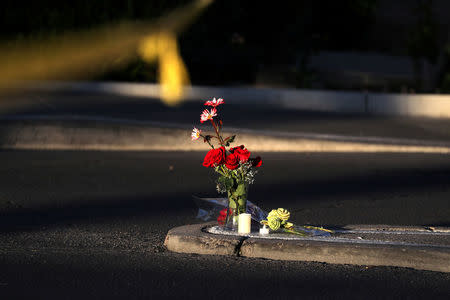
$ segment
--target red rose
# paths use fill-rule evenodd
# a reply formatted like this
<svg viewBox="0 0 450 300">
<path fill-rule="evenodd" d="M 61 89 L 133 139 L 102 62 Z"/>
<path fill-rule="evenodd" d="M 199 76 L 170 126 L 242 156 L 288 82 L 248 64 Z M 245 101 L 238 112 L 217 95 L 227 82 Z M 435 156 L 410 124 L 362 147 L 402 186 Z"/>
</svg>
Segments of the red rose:
<svg viewBox="0 0 450 300">
<path fill-rule="evenodd" d="M 260 167 L 262 165 L 262 161 L 261 157 L 257 156 L 259 157 L 257 157 L 253 159 L 251 159 L 252 166 L 255 167 Z"/>
<path fill-rule="evenodd" d="M 250 152 L 246 149 L 244 145 L 240 145 L 242 146 L 235 147 L 230 149 L 230 152 L 238 157 L 241 162 L 245 162 L 249 159 L 250 155 Z"/>
<path fill-rule="evenodd" d="M 225 160 L 225 164 L 228 169 L 233 170 L 239 167 L 239 157 L 236 155 L 232 153 L 233 154 L 228 155 Z"/>
<path fill-rule="evenodd" d="M 225 208 L 221 210 L 217 219 L 217 220 L 220 225 L 224 225 L 226 221 L 227 213 L 227 208 Z M 233 214 L 232 213 L 232 211 L 230 208 L 229 210 L 229 215 Z"/>
<path fill-rule="evenodd" d="M 217 149 L 211 149 L 206 155 L 204 159 L 203 166 L 208 167 L 215 167 L 223 163 L 225 160 L 226 151 L 224 147 L 223 146 Z"/>
<path fill-rule="evenodd" d="M 219 218 L 218 216 L 217 220 L 220 225 L 224 225 L 226 221 L 226 215 L 219 215 Z"/>
</svg>

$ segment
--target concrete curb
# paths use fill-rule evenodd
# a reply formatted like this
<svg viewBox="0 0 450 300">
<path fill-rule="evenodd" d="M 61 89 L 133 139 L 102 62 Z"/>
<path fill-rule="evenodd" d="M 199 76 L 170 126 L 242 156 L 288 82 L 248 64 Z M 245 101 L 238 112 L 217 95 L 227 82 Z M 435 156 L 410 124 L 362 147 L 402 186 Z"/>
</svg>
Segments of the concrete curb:
<svg viewBox="0 0 450 300">
<path fill-rule="evenodd" d="M 126 151 L 206 151 L 207 147 L 203 143 L 190 141 L 191 128 L 182 130 L 183 125 L 133 121 L 92 119 L 73 118 L 71 119 L 0 119 L 0 148 L 5 149 L 77 150 Z M 224 134 L 239 133 L 235 143 L 244 143 L 251 151 L 270 152 L 390 152 L 433 153 L 446 154 L 450 153 L 450 143 L 440 142 L 428 142 L 411 140 L 372 138 L 361 138 L 329 135 L 299 134 L 250 130 L 229 129 L 233 131 Z"/>
<path fill-rule="evenodd" d="M 166 236 L 164 244 L 170 251 L 181 253 L 194 253 L 199 254 L 222 255 L 237 255 L 243 239 L 242 237 L 228 236 L 218 236 L 206 233 L 202 229 L 213 223 L 202 224 L 188 225 L 171 229 Z"/>
<path fill-rule="evenodd" d="M 230 103 L 264 106 L 269 106 L 294 110 L 307 110 L 342 113 L 352 113 L 376 115 L 407 116 L 417 116 L 437 118 L 450 118 L 450 95 L 422 94 L 403 94 L 371 93 L 347 91 L 333 91 L 263 88 L 241 87 L 217 87 L 193 86 L 186 89 L 183 101 L 203 101 L 212 97 L 223 97 Z M 23 89 L 46 91 L 60 91 L 100 93 L 157 99 L 160 97 L 160 88 L 158 84 L 135 83 L 98 82 L 41 82 L 26 86 Z"/>
<path fill-rule="evenodd" d="M 205 223 L 178 227 L 169 231 L 164 244 L 168 250 L 181 253 L 190 253 L 220 255 L 234 255 L 245 257 L 297 261 L 312 261 L 336 264 L 344 264 L 405 267 L 417 269 L 444 272 L 450 272 L 450 246 L 403 243 L 391 243 L 371 241 L 356 242 L 348 240 L 313 238 L 300 238 L 296 240 L 282 240 L 278 239 L 231 236 L 210 234 L 205 231 L 212 223 Z M 414 228 L 409 228 L 408 231 L 414 231 Z"/>
<path fill-rule="evenodd" d="M 308 261 L 315 261 L 336 264 L 348 264 L 363 265 L 407 267 L 417 269 L 444 272 L 450 272 L 450 249 L 414 246 L 388 245 L 360 244 L 348 243 L 350 244 L 314 241 L 286 241 L 249 239 L 244 241 L 240 250 L 241 256 L 248 257 L 281 260 Z"/>
</svg>

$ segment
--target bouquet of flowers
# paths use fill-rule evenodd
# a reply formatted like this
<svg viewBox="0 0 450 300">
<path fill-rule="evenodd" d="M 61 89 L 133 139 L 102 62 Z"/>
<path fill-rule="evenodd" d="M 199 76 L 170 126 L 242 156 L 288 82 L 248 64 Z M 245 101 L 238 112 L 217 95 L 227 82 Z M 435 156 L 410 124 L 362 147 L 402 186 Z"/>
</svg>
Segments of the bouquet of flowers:
<svg viewBox="0 0 450 300">
<path fill-rule="evenodd" d="M 212 148 L 206 155 L 203 162 L 203 166 L 214 169 L 218 176 L 216 189 L 220 193 L 226 193 L 228 197 L 228 207 L 221 212 L 221 216 L 219 221 L 230 227 L 236 226 L 237 222 L 237 216 L 242 213 L 246 213 L 247 209 L 247 200 L 248 186 L 253 183 L 258 168 L 262 165 L 262 161 L 260 157 L 250 158 L 251 154 L 244 145 L 233 147 L 230 146 L 234 142 L 236 135 L 225 137 L 222 136 L 222 130 L 223 122 L 218 115 L 218 107 L 226 102 L 221 98 L 205 101 L 204 105 L 211 107 L 203 110 L 200 119 L 200 123 L 210 122 L 214 131 L 214 135 L 205 134 L 200 130 L 194 127 L 191 136 L 191 140 L 199 140 L 200 138 Z"/>
</svg>

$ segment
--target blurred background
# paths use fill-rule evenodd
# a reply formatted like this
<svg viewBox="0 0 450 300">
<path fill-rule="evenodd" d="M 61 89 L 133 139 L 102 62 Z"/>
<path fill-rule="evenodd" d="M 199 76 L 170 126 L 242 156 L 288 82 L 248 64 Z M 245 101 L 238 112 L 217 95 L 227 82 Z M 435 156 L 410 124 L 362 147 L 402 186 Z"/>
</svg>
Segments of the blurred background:
<svg viewBox="0 0 450 300">
<path fill-rule="evenodd" d="M 280 87 L 406 93 L 450 93 L 450 3 L 445 0 L 344 0 L 340 1 L 312 0 L 287 1 L 274 5 L 273 3 L 229 0 L 213 2 L 178 38 L 181 56 L 186 64 L 193 85 L 223 85 L 265 87 Z M 81 0 L 74 2 L 44 0 L 31 2 L 7 0 L 1 3 L 0 32 L 2 45 L 9 45 L 61 36 L 68 32 L 75 32 L 128 21 L 151 21 L 190 1 L 150 1 L 146 0 L 96 1 Z M 142 82 L 155 82 L 157 78 L 155 66 L 136 56 L 125 64 L 111 67 L 109 61 L 99 67 L 94 77 L 87 73 L 77 79 Z"/>
</svg>

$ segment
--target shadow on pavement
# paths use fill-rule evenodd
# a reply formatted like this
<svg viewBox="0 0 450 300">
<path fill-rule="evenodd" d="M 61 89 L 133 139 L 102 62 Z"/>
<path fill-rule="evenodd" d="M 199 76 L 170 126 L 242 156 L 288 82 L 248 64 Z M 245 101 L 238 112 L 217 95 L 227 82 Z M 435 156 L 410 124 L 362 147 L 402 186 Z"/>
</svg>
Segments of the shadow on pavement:
<svg viewBox="0 0 450 300">
<path fill-rule="evenodd" d="M 415 270 L 390 268 L 338 266 L 318 263 L 288 262 L 266 260 L 242 259 L 223 257 L 175 254 L 158 256 L 128 253 L 124 255 L 120 253 L 94 253 L 81 255 L 74 253 L 49 253 L 49 255 L 36 253 L 31 257 L 26 256 L 17 258 L 12 262 L 2 264 L 5 272 L 0 278 L 5 285 L 0 288 L 0 294 L 26 298 L 34 297 L 51 299 L 72 298 L 70 299 L 107 297 L 120 298 L 157 298 L 168 299 L 179 298 L 181 294 L 184 299 L 212 298 L 216 299 L 245 298 L 271 299 L 308 298 L 362 298 L 367 299 L 378 298 L 422 298 L 445 299 L 448 294 L 446 282 L 447 276 L 432 272 L 420 272 Z"/>
<path fill-rule="evenodd" d="M 180 195 L 179 197 L 175 196 L 154 198 L 148 197 L 128 197 L 117 199 L 112 198 L 104 199 L 90 199 L 90 203 L 86 203 L 78 205 L 48 206 L 33 209 L 21 208 L 14 208 L 0 214 L 0 232 L 26 231 L 39 230 L 43 227 L 57 227 L 61 225 L 67 225 L 79 223 L 94 223 L 113 222 L 119 220 L 124 220 L 134 217 L 147 217 L 150 219 L 162 213 L 175 213 L 181 211 L 192 212 L 192 219 L 195 219 L 196 208 L 194 204 L 190 199 L 189 195 Z"/>
<path fill-rule="evenodd" d="M 437 168 L 426 170 L 383 170 L 382 174 L 370 174 L 362 176 L 345 176 L 320 180 L 297 180 L 293 178 L 287 182 L 274 182 L 270 184 L 258 184 L 251 187 L 249 199 L 266 211 L 279 206 L 291 209 L 295 222 L 321 223 L 319 225 L 337 226 L 346 224 L 371 222 L 374 218 L 380 223 L 403 225 L 423 225 L 433 213 L 438 218 L 443 215 L 448 218 L 430 225 L 449 224 L 448 213 L 448 179 L 450 175 L 450 168 Z M 13 207 L 4 209 L 0 216 L 0 224 L 2 232 L 30 230 L 44 226 L 58 226 L 62 224 L 82 222 L 111 222 L 115 220 L 139 216 L 147 216 L 151 218 L 161 212 L 184 212 L 195 217 L 196 208 L 191 196 L 198 193 L 186 191 L 168 196 L 143 196 L 133 196 L 133 190 L 121 198 L 113 197 L 106 198 L 89 196 L 89 191 L 86 191 L 86 200 L 81 204 L 60 204 L 40 206 L 33 209 Z M 442 195 L 428 198 L 420 198 L 432 191 L 442 191 Z M 304 212 L 312 214 L 312 218 L 305 216 Z M 68 197 L 62 193 L 60 197 Z M 338 219 L 335 215 L 342 215 Z M 314 217 L 319 212 L 318 216 Z"/>
</svg>

